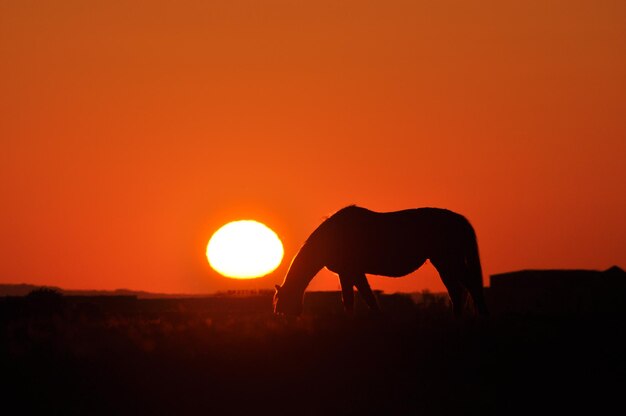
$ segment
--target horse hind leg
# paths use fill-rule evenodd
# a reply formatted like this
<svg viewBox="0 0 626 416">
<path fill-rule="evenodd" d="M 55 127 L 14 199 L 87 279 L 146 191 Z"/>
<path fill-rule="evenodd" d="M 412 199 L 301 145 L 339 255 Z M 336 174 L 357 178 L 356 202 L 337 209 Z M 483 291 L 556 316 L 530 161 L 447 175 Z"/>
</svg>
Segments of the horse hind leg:
<svg viewBox="0 0 626 416">
<path fill-rule="evenodd" d="M 468 292 L 462 285 L 454 284 L 446 284 L 444 279 L 444 284 L 447 288 L 449 293 L 453 309 L 453 313 L 456 318 L 460 318 L 463 314 L 463 312 L 467 305 L 468 296 Z"/>
<path fill-rule="evenodd" d="M 431 262 L 437 270 L 448 292 L 452 305 L 454 317 L 460 318 L 467 304 L 468 290 L 462 282 L 463 276 L 465 271 L 462 263 L 449 260 L 451 259 L 431 259 Z"/>
<path fill-rule="evenodd" d="M 470 270 L 467 270 L 466 273 L 467 280 L 465 284 L 471 296 L 475 310 L 477 311 L 479 315 L 485 316 L 489 314 L 485 298 L 483 286 L 482 282 L 482 278 L 473 274 Z"/>
<path fill-rule="evenodd" d="M 469 263 L 464 260 L 455 260 L 452 267 L 454 271 L 454 276 L 466 290 L 469 294 L 471 298 L 473 308 L 473 312 L 483 316 L 488 315 L 488 311 L 484 294 L 482 278 L 482 273 L 478 264 L 478 267 L 470 262 Z"/>
</svg>

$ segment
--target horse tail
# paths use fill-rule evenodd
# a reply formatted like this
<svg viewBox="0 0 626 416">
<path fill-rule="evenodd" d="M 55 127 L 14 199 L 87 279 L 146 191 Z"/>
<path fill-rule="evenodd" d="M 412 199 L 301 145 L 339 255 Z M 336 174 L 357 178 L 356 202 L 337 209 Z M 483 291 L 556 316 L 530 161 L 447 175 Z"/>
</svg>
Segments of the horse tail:
<svg viewBox="0 0 626 416">
<path fill-rule="evenodd" d="M 488 313 L 483 289 L 483 275 L 477 239 L 475 231 L 471 224 L 467 221 L 468 230 L 465 251 L 465 260 L 468 274 L 467 277 L 467 288 L 474 302 L 475 307 L 481 315 L 485 315 Z"/>
</svg>

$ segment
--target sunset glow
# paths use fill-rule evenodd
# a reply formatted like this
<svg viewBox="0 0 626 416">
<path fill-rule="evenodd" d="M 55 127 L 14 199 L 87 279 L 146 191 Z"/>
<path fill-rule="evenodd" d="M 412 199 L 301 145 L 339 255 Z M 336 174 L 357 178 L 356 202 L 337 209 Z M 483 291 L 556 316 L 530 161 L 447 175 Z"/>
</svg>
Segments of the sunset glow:
<svg viewBox="0 0 626 416">
<path fill-rule="evenodd" d="M 228 223 L 219 229 L 211 238 L 207 246 L 207 256 L 210 266 L 224 276 L 239 279 L 247 279 L 261 277 L 273 271 L 280 265 L 284 252 L 282 244 L 276 233 L 263 224 L 252 220 L 242 220 Z"/>
<path fill-rule="evenodd" d="M 523 269 L 606 269 L 614 265 L 626 268 L 626 194 L 624 190 L 626 143 L 626 1 L 574 0 L 505 2 L 494 0 L 393 1 L 200 1 L 166 2 L 57 0 L 53 2 L 5 1 L 0 7 L 0 82 L 0 190 L 4 198 L 0 208 L 0 283 L 49 285 L 72 289 L 136 289 L 154 292 L 204 294 L 242 288 L 262 290 L 283 282 L 287 261 L 266 279 L 235 280 L 223 278 L 208 266 L 205 251 L 210 235 L 232 219 L 260 219 L 276 228 L 289 260 L 323 219 L 346 205 L 357 204 L 380 212 L 427 206 L 446 208 L 465 214 L 476 228 L 486 285 L 493 274 Z M 408 279 L 370 278 L 371 288 L 391 293 L 446 290 L 435 269 L 428 263 Z M 337 290 L 337 276 L 323 268 L 312 282 L 311 290 Z"/>
</svg>

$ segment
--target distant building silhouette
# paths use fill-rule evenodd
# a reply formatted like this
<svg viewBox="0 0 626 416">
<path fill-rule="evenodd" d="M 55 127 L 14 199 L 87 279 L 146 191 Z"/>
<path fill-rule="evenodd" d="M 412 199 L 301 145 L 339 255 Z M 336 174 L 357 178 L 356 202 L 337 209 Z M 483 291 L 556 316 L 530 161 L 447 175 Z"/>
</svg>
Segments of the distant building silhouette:
<svg viewBox="0 0 626 416">
<path fill-rule="evenodd" d="M 622 311 L 626 309 L 626 272 L 616 265 L 604 271 L 588 270 L 524 270 L 493 275 L 490 277 L 489 298 L 490 305 L 495 311 L 500 312 L 555 314 L 579 314 Z"/>
</svg>

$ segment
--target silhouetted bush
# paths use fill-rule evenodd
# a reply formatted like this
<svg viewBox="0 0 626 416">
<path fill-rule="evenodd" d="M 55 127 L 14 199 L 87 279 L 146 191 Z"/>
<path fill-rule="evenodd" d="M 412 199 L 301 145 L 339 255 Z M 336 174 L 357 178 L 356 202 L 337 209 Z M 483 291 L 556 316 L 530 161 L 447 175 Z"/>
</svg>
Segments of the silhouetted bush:
<svg viewBox="0 0 626 416">
<path fill-rule="evenodd" d="M 43 287 L 34 290 L 27 294 L 27 298 L 31 300 L 35 300 L 40 302 L 44 302 L 52 300 L 56 301 L 60 300 L 63 296 L 59 290 L 52 288 Z"/>
<path fill-rule="evenodd" d="M 64 298 L 62 293 L 56 289 L 52 288 L 39 288 L 30 292 L 25 298 L 28 312 L 35 315 L 42 316 L 49 316 L 62 313 L 65 306 Z"/>
</svg>

